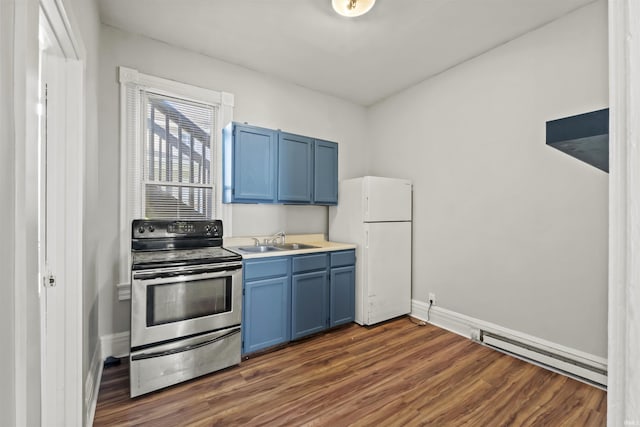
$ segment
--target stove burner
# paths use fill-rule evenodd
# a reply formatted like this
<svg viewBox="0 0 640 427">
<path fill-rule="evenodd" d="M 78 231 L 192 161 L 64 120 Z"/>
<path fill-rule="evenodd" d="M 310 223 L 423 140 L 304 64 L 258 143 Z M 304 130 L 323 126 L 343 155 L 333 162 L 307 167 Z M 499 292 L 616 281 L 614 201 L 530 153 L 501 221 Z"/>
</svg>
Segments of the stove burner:
<svg viewBox="0 0 640 427">
<path fill-rule="evenodd" d="M 223 229 L 221 220 L 134 220 L 132 224 L 132 270 L 153 268 L 187 266 L 205 264 L 211 264 L 234 261 L 242 261 L 242 256 L 222 248 Z"/>
<path fill-rule="evenodd" d="M 172 267 L 179 266 L 219 263 L 233 261 L 241 261 L 242 257 L 239 255 L 221 247 L 210 247 L 206 248 L 184 249 L 153 251 L 146 251 L 132 252 L 132 269 L 137 270 L 145 268 Z"/>
</svg>

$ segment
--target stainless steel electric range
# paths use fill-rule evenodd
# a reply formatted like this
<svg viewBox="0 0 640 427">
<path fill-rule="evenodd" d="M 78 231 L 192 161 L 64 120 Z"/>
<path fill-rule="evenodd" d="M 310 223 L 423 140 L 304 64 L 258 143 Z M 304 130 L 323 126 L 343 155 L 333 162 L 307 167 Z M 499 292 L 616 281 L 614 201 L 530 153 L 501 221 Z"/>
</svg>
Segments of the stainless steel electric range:
<svg viewBox="0 0 640 427">
<path fill-rule="evenodd" d="M 130 395 L 133 397 L 240 363 L 241 345 L 242 271 L 242 256 L 222 248 L 223 228 L 221 220 L 134 220 L 132 224 L 131 336 L 130 367 Z"/>
</svg>

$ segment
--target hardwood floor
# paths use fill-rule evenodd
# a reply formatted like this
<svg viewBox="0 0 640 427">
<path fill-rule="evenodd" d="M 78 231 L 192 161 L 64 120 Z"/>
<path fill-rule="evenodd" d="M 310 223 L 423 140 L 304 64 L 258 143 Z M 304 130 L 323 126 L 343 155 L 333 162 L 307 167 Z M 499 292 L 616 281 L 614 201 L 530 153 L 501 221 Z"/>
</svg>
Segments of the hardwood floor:
<svg viewBox="0 0 640 427">
<path fill-rule="evenodd" d="M 410 426 L 417 425 L 440 426 L 604 426 L 606 422 L 606 392 L 495 351 L 432 325 L 418 326 L 405 317 L 371 328 L 364 328 L 353 324 L 244 361 L 238 366 L 133 399 L 128 398 L 128 363 L 104 370 L 93 426 L 256 426 L 260 425 L 313 426 Z"/>
</svg>

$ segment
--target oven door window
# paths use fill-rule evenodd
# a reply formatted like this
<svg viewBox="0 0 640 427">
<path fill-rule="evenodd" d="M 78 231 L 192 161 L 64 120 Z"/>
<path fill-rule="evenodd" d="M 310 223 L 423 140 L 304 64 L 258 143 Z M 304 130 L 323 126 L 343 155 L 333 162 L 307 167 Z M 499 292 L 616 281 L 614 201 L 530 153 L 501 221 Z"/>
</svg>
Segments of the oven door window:
<svg viewBox="0 0 640 427">
<path fill-rule="evenodd" d="M 224 313 L 231 312 L 232 308 L 232 278 L 229 276 L 220 278 L 153 285 L 147 286 L 147 327 L 153 326 Z"/>
</svg>

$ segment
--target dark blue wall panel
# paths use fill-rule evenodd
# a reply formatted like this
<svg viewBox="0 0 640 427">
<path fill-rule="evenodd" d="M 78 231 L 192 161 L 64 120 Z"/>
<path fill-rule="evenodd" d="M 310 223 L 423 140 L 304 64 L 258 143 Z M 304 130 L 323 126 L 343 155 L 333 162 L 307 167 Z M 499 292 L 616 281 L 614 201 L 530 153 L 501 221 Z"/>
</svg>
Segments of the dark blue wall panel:
<svg viewBox="0 0 640 427">
<path fill-rule="evenodd" d="M 546 144 L 559 150 L 606 172 L 609 172 L 608 152 L 609 108 L 546 122 Z"/>
</svg>

